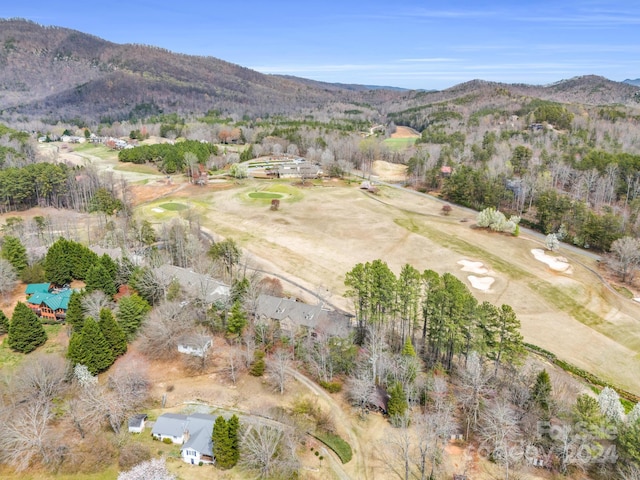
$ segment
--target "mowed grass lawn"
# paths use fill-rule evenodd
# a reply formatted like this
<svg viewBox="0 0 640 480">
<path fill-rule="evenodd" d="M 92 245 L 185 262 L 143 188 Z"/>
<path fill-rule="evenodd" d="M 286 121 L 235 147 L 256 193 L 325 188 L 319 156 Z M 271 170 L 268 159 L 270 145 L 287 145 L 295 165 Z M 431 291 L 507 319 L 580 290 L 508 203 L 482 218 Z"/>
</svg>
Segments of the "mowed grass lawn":
<svg viewBox="0 0 640 480">
<path fill-rule="evenodd" d="M 398 151 L 413 146 L 418 138 L 407 137 L 409 138 L 388 138 L 383 141 L 383 144 L 392 150 Z"/>
<path fill-rule="evenodd" d="M 522 324 L 522 331 L 526 341 L 550 350 L 561 358 L 629 390 L 640 393 L 640 378 L 634 372 L 640 371 L 640 315 L 640 305 L 606 289 L 595 273 L 582 265 L 595 269 L 595 261 L 560 250 L 573 266 L 572 275 L 555 273 L 534 258 L 530 249 L 542 247 L 541 242 L 523 234 L 519 237 L 497 234 L 474 228 L 473 218 L 456 208 L 447 218 L 441 214 L 442 203 L 401 190 L 381 187 L 378 195 L 362 192 L 357 185 L 332 184 L 328 181 L 304 188 L 294 187 L 291 182 L 276 184 L 251 179 L 226 190 L 194 189 L 190 194 L 190 201 L 202 201 L 202 224 L 218 234 L 235 240 L 258 260 L 267 258 L 269 267 L 313 291 L 323 288 L 329 291 L 332 303 L 353 311 L 352 301 L 344 298 L 344 275 L 357 264 L 378 259 L 384 260 L 397 275 L 404 264 L 410 264 L 420 270 L 432 269 L 440 273 L 450 272 L 466 283 L 480 302 L 487 300 L 497 305 L 508 304 L 514 308 Z M 473 289 L 466 274 L 457 262 L 462 259 L 484 262 L 495 281 L 488 293 Z M 279 211 L 269 211 L 262 202 L 249 201 L 250 192 L 275 192 L 278 186 L 295 195 L 295 202 L 282 202 Z"/>
<path fill-rule="evenodd" d="M 64 347 L 60 344 L 60 335 L 64 327 L 61 325 L 55 324 L 57 325 L 43 325 L 48 338 L 46 343 L 35 350 L 35 352 L 48 353 L 60 353 L 64 351 Z M 7 367 L 12 368 L 20 364 L 26 357 L 26 355 L 12 350 L 9 346 L 7 340 L 7 335 L 2 335 L 2 342 L 0 345 L 0 369 Z"/>
</svg>

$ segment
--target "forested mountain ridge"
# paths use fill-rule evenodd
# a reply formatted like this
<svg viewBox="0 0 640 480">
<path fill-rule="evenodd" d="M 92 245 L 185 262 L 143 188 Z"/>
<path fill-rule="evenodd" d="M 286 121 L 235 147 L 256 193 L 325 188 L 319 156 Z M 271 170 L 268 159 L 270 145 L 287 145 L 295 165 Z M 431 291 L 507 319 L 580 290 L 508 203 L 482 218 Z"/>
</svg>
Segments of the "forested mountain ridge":
<svg viewBox="0 0 640 480">
<path fill-rule="evenodd" d="M 211 57 L 184 55 L 151 46 L 113 43 L 88 34 L 64 28 L 42 26 L 26 20 L 0 20 L 0 110 L 6 116 L 16 114 L 58 119 L 81 118 L 88 122 L 124 120 L 163 112 L 191 113 L 198 114 L 213 109 L 237 115 L 262 116 L 277 114 L 299 116 L 317 112 L 336 114 L 361 109 L 365 116 L 374 117 L 428 103 L 448 101 L 463 97 L 472 102 L 477 98 L 483 98 L 487 91 L 506 91 L 512 95 L 564 102 L 596 105 L 615 104 L 632 105 L 638 88 L 632 85 L 589 75 L 561 81 L 548 86 L 513 85 L 475 80 L 440 91 L 411 91 L 391 88 L 327 83 L 287 76 L 267 75 Z"/>
<path fill-rule="evenodd" d="M 166 111 L 203 113 L 212 108 L 252 115 L 280 113 L 296 113 L 304 109 L 320 109 L 328 103 L 379 102 L 400 94 L 392 91 L 309 86 L 289 78 L 267 75 L 214 58 L 177 54 L 155 47 L 140 45 L 119 45 L 70 29 L 42 26 L 25 20 L 1 20 L 0 36 L 0 110 L 10 109 L 25 114 L 50 115 L 65 118 L 80 116 L 93 121 L 105 116 L 120 120 L 128 117 L 137 104 L 149 104 Z"/>
</svg>

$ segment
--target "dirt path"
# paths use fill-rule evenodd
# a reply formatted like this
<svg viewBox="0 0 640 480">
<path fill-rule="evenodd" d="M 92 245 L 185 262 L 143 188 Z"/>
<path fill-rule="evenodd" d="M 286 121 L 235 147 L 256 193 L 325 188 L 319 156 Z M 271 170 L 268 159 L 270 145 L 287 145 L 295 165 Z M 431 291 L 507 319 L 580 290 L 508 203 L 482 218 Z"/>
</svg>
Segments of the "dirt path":
<svg viewBox="0 0 640 480">
<path fill-rule="evenodd" d="M 321 397 L 330 407 L 333 421 L 346 431 L 349 438 L 348 440 L 352 448 L 355 472 L 355 476 L 346 478 L 351 478 L 366 479 L 370 477 L 367 466 L 364 451 L 360 441 L 360 438 L 353 425 L 351 420 L 341 407 L 326 391 L 311 380 L 296 370 L 289 368 L 288 373 L 299 382 L 305 386 L 317 396 Z"/>
</svg>

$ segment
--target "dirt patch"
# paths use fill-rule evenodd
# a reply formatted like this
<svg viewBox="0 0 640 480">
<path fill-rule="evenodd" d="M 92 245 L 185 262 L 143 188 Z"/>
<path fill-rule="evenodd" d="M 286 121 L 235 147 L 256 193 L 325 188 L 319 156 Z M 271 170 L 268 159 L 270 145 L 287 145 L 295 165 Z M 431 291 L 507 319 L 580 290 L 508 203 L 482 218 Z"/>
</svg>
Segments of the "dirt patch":
<svg viewBox="0 0 640 480">
<path fill-rule="evenodd" d="M 392 138 L 419 138 L 421 134 L 412 128 L 405 126 L 396 126 L 396 131 L 389 136 Z"/>
<path fill-rule="evenodd" d="M 175 194 L 183 184 L 170 183 L 168 179 L 164 179 L 151 182 L 144 185 L 131 185 L 128 187 L 132 202 L 133 205 L 136 206 L 156 200 L 171 194 Z"/>
</svg>

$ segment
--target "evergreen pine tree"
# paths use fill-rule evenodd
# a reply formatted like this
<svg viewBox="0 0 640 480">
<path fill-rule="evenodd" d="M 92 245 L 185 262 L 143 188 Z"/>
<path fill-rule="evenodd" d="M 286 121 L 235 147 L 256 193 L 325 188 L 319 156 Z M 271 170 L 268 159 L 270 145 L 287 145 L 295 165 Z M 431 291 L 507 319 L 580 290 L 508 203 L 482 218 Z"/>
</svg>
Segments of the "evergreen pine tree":
<svg viewBox="0 0 640 480">
<path fill-rule="evenodd" d="M 11 236 L 5 236 L 3 240 L 2 247 L 0 251 L 0 256 L 10 262 L 18 274 L 21 274 L 28 265 L 28 259 L 25 247 L 17 237 Z"/>
<path fill-rule="evenodd" d="M 72 260 L 69 254 L 70 246 L 70 242 L 64 238 L 60 238 L 50 246 L 45 257 L 44 265 L 45 269 L 45 275 L 48 281 L 57 285 L 63 285 L 69 283 L 73 279 L 71 266 Z"/>
<path fill-rule="evenodd" d="M 92 374 L 95 375 L 107 369 L 112 365 L 116 358 L 112 351 L 110 346 L 101 331 L 100 328 L 92 317 L 86 318 L 81 333 L 80 331 L 77 347 L 75 344 L 69 355 L 73 355 L 72 361 L 85 365 Z"/>
<path fill-rule="evenodd" d="M 117 278 L 119 269 L 118 270 L 118 265 L 108 254 L 103 254 L 99 259 L 99 263 L 107 270 L 113 282 L 116 283 Z"/>
<path fill-rule="evenodd" d="M 19 302 L 16 306 L 14 310 L 8 333 L 8 345 L 14 350 L 24 353 L 29 353 L 47 341 L 47 335 L 41 323 L 36 315 L 25 303 Z"/>
<path fill-rule="evenodd" d="M 98 263 L 89 268 L 86 273 L 86 291 L 90 293 L 97 290 L 103 291 L 106 295 L 111 297 L 116 293 L 116 289 L 114 281 L 108 270 L 100 263 Z"/>
<path fill-rule="evenodd" d="M 234 281 L 231 287 L 230 296 L 231 300 L 235 303 L 237 301 L 242 302 L 247 294 L 249 289 L 250 285 L 249 281 L 247 277 L 244 277 L 240 280 Z"/>
<path fill-rule="evenodd" d="M 239 419 L 235 414 L 227 421 L 228 429 L 228 436 L 230 441 L 231 455 L 231 467 L 235 466 L 239 460 L 240 450 L 239 432 L 240 426 Z"/>
<path fill-rule="evenodd" d="M 253 376 L 259 377 L 263 375 L 266 368 L 266 364 L 264 359 L 265 353 L 260 350 L 256 350 L 254 354 L 254 360 L 248 372 Z"/>
<path fill-rule="evenodd" d="M 408 402 L 404 391 L 401 384 L 397 381 L 389 390 L 390 397 L 388 403 L 388 413 L 390 417 L 394 418 L 398 417 L 402 417 L 405 413 L 408 407 Z"/>
<path fill-rule="evenodd" d="M 543 369 L 537 376 L 536 381 L 531 390 L 531 401 L 539 407 L 545 412 L 548 412 L 550 407 L 552 386 L 550 380 L 549 374 Z"/>
<path fill-rule="evenodd" d="M 94 265 L 99 264 L 99 256 L 96 254 L 87 247 L 77 242 L 70 241 L 69 244 L 69 252 L 72 263 L 71 269 L 73 278 L 80 280 L 85 280 L 88 270 Z"/>
<path fill-rule="evenodd" d="M 80 364 L 85 365 L 86 360 L 88 355 L 84 348 L 84 345 L 82 339 L 82 329 L 74 329 L 74 330 L 70 338 L 67 353 L 67 358 L 74 364 Z"/>
<path fill-rule="evenodd" d="M 128 339 L 133 338 L 151 307 L 145 300 L 136 294 L 132 294 L 132 295 L 121 298 L 119 302 L 119 307 L 117 315 L 117 319 Z"/>
<path fill-rule="evenodd" d="M 3 311 L 0 310 L 0 335 L 2 335 L 8 333 L 9 329 L 9 320 L 6 316 Z"/>
<path fill-rule="evenodd" d="M 218 416 L 215 421 L 212 434 L 213 451 L 216 462 L 216 466 L 222 469 L 228 469 L 232 467 L 232 459 L 233 459 L 231 443 L 229 437 L 229 427 L 227 421 L 222 416 Z"/>
<path fill-rule="evenodd" d="M 112 311 L 104 307 L 100 312 L 100 320 L 99 324 L 101 332 L 109 344 L 113 353 L 117 357 L 123 355 L 127 350 L 127 342 L 125 334 L 113 315 Z"/>
<path fill-rule="evenodd" d="M 246 315 L 242 308 L 240 301 L 236 300 L 233 305 L 231 309 L 231 313 L 227 323 L 227 334 L 234 336 L 240 336 L 247 323 Z"/>
<path fill-rule="evenodd" d="M 404 345 L 401 353 L 403 356 L 416 357 L 416 353 L 414 348 L 409 337 L 408 336 Z"/>
<path fill-rule="evenodd" d="M 66 310 L 65 322 L 73 327 L 73 330 L 79 333 L 82 329 L 84 321 L 84 315 L 82 305 L 82 294 L 74 291 L 71 295 L 69 301 L 67 311 Z"/>
</svg>

